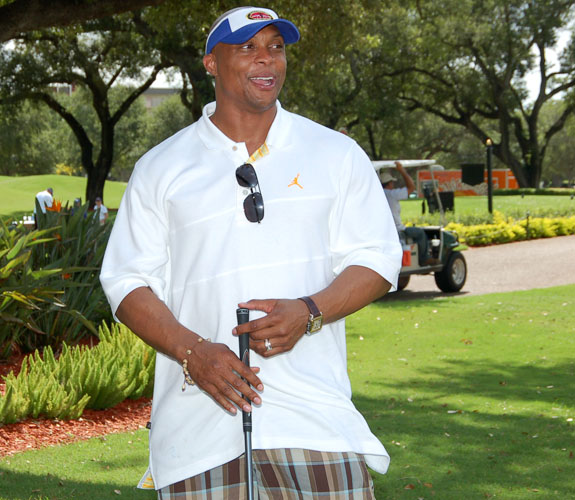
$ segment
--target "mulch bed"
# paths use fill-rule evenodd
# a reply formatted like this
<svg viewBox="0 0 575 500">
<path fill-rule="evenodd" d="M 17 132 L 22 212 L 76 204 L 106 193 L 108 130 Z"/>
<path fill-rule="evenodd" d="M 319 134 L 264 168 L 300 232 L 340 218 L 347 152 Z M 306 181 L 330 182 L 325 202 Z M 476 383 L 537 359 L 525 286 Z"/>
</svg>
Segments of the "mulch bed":
<svg viewBox="0 0 575 500">
<path fill-rule="evenodd" d="M 74 420 L 64 420 L 30 419 L 13 424 L 0 425 L 0 457 L 14 454 L 23 451 L 72 442 L 117 432 L 122 432 L 140 429 L 145 427 L 150 418 L 151 402 L 150 398 L 142 398 L 135 400 L 126 400 L 115 407 L 103 410 L 85 410 L 81 418 Z M 13 370 L 16 375 L 19 371 L 23 356 L 14 356 L 9 362 L 0 364 L 0 393 L 4 391 L 3 376 Z"/>
</svg>

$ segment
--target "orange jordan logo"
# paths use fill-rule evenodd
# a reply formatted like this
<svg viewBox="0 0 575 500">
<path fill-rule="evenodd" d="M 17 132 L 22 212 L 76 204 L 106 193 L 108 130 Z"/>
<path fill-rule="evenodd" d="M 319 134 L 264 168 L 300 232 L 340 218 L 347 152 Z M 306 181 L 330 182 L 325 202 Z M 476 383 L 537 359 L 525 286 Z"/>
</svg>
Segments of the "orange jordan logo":
<svg viewBox="0 0 575 500">
<path fill-rule="evenodd" d="M 293 180 L 288 186 L 288 187 L 297 186 L 301 189 L 303 189 L 303 185 L 302 187 L 299 183 L 299 178 L 300 174 L 298 173 L 296 177 Z"/>
</svg>

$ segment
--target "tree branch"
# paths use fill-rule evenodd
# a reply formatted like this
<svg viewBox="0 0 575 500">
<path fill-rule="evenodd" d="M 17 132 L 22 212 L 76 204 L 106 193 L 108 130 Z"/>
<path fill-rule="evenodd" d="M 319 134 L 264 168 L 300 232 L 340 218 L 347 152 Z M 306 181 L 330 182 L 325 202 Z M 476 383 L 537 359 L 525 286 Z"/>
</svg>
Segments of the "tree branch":
<svg viewBox="0 0 575 500">
<path fill-rule="evenodd" d="M 81 0 L 72 3 L 68 0 L 15 0 L 0 8 L 0 42 L 8 41 L 20 33 L 55 26 L 64 26 L 93 19 L 107 17 L 112 15 L 139 9 L 149 6 L 157 6 L 166 0 L 101 0 L 95 1 Z"/>
<path fill-rule="evenodd" d="M 153 83 L 156 79 L 159 72 L 164 68 L 169 67 L 169 63 L 162 63 L 154 66 L 152 73 L 149 78 L 125 99 L 119 107 L 112 116 L 111 119 L 112 126 L 114 126 L 127 111 L 134 101 L 148 89 Z"/>
</svg>

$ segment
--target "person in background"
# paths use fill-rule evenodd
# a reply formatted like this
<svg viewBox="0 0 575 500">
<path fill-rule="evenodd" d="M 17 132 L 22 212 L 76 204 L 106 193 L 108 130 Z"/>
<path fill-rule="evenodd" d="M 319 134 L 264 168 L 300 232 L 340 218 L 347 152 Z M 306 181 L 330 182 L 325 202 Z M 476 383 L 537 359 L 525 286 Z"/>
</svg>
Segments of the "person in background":
<svg viewBox="0 0 575 500">
<path fill-rule="evenodd" d="M 81 202 L 81 198 L 75 198 L 73 204 L 72 209 L 71 207 L 70 215 L 74 215 L 77 211 L 81 209 L 82 204 Z"/>
<path fill-rule="evenodd" d="M 381 183 L 388 201 L 398 233 L 403 240 L 407 237 L 412 238 L 418 246 L 419 266 L 440 264 L 440 259 L 433 258 L 430 254 L 428 237 L 422 228 L 412 226 L 406 227 L 402 222 L 400 200 L 408 199 L 409 195 L 414 192 L 416 187 L 414 182 L 400 162 L 396 160 L 395 165 L 405 184 L 405 187 L 395 187 L 396 178 L 391 175 L 386 169 L 382 169 L 379 174 Z"/>
<path fill-rule="evenodd" d="M 277 99 L 286 77 L 286 45 L 299 41 L 297 26 L 266 8 L 244 7 L 225 12 L 210 29 L 203 63 L 215 80 L 216 102 L 205 105 L 202 118 L 146 153 L 136 165 L 122 201 L 107 248 L 100 278 L 115 316 L 158 351 L 150 432 L 150 474 L 160 499 L 246 499 L 244 445 L 240 410 L 253 413 L 255 498 L 288 498 L 373 499 L 373 485 L 366 464 L 379 473 L 386 472 L 390 457 L 352 402 L 346 360 L 346 337 L 344 317 L 374 301 L 396 285 L 402 252 L 389 207 L 369 159 L 353 139 L 282 108 Z M 251 370 L 238 358 L 238 334 L 250 334 Z M 237 326 L 236 307 L 249 308 L 251 321 Z"/>
<path fill-rule="evenodd" d="M 96 197 L 95 202 L 94 211 L 99 211 L 99 220 L 101 225 L 105 224 L 108 218 L 108 211 L 107 207 L 103 205 L 101 197 Z"/>
<path fill-rule="evenodd" d="M 51 208 L 53 203 L 53 189 L 50 187 L 45 190 L 37 193 L 35 197 L 41 209 L 42 213 L 46 213 L 46 208 Z M 36 214 L 36 202 L 34 208 L 34 214 Z"/>
<path fill-rule="evenodd" d="M 35 197 L 34 208 L 33 215 L 34 213 L 34 228 L 37 229 L 38 227 L 37 206 L 39 206 L 42 213 L 46 214 L 46 209 L 52 207 L 53 203 L 53 189 L 50 187 L 45 190 L 37 193 Z"/>
</svg>

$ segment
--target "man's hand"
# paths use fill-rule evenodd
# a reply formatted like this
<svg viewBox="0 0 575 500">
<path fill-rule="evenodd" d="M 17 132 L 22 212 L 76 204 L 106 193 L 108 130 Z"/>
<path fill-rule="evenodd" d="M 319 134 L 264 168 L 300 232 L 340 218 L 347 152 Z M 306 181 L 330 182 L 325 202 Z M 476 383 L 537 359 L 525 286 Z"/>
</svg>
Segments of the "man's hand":
<svg viewBox="0 0 575 500">
<path fill-rule="evenodd" d="M 242 394 L 247 396 L 256 405 L 261 404 L 261 399 L 251 386 L 255 387 L 259 391 L 263 390 L 263 384 L 256 375 L 260 369 L 256 367 L 248 367 L 224 344 L 211 342 L 204 340 L 191 348 L 191 354 L 187 355 L 189 372 L 192 379 L 196 385 L 211 396 L 218 404 L 231 413 L 236 414 L 236 406 L 247 412 L 253 411 L 250 404 L 242 398 Z M 248 384 L 241 378 L 247 379 Z"/>
<path fill-rule="evenodd" d="M 148 287 L 140 287 L 129 293 L 122 301 L 116 313 L 117 317 L 144 341 L 155 349 L 181 364 L 186 358 L 188 370 L 193 381 L 227 411 L 233 414 L 237 413 L 237 407 L 251 412 L 251 405 L 241 397 L 244 395 L 256 405 L 261 404 L 261 398 L 252 388 L 262 391 L 264 386 L 257 375 L 259 368 L 249 368 L 224 344 L 212 343 L 180 324 L 163 302 L 159 300 Z M 183 371 L 180 380 L 184 381 Z M 242 377 L 248 382 L 243 382 Z"/>
<path fill-rule="evenodd" d="M 240 303 L 239 306 L 252 310 L 257 310 L 265 312 L 266 316 L 237 326 L 233 331 L 234 335 L 249 333 L 250 337 L 250 349 L 264 357 L 268 357 L 289 351 L 293 348 L 300 338 L 305 334 L 309 317 L 309 312 L 304 302 L 298 299 L 277 299 L 257 300 L 253 299 L 245 303 Z M 266 347 L 266 339 L 271 347 L 270 351 Z"/>
<path fill-rule="evenodd" d="M 264 357 L 272 356 L 290 351 L 305 333 L 310 314 L 306 304 L 300 299 L 276 299 L 254 300 L 238 304 L 239 307 L 266 312 L 266 316 L 237 326 L 233 330 L 234 335 L 249 333 L 251 349 Z M 311 296 L 323 315 L 323 324 L 325 325 L 343 318 L 383 295 L 390 289 L 391 285 L 387 280 L 371 269 L 361 266 L 351 265 L 340 273 L 329 286 Z M 271 345 L 271 350 L 266 349 L 266 339 Z M 398 253 L 398 266 L 400 254 Z"/>
<path fill-rule="evenodd" d="M 409 194 L 410 194 L 415 191 L 416 186 L 414 182 L 409 175 L 405 169 L 400 161 L 395 161 L 395 166 L 398 172 L 399 172 L 403 179 Z"/>
</svg>

